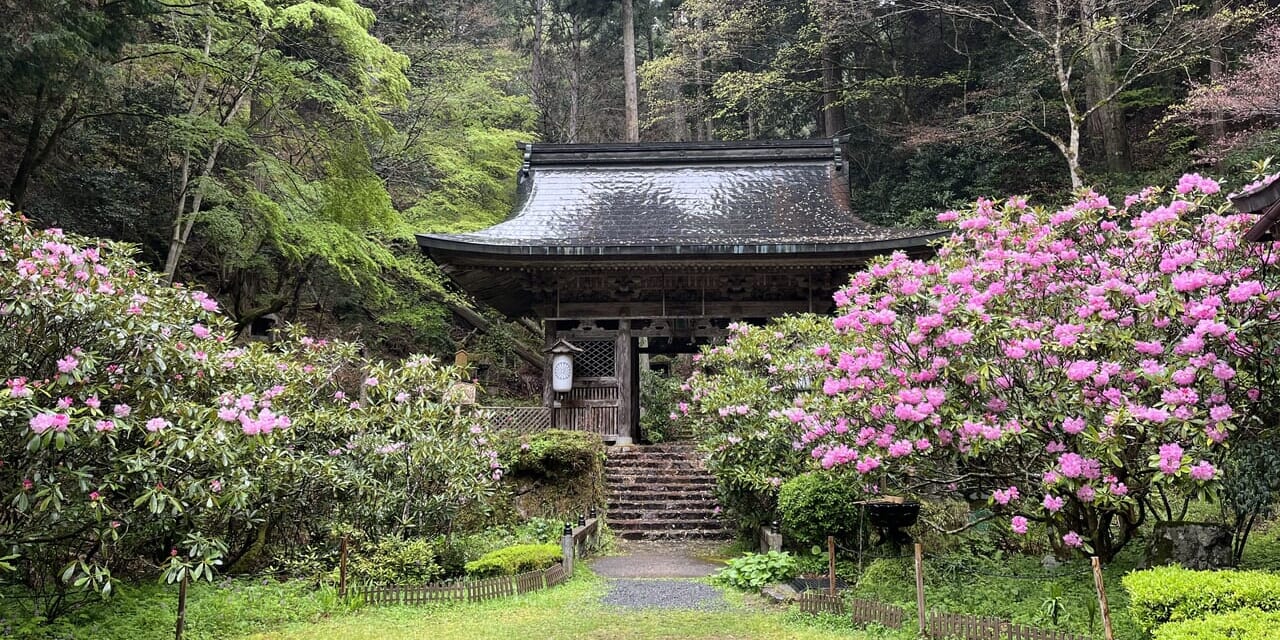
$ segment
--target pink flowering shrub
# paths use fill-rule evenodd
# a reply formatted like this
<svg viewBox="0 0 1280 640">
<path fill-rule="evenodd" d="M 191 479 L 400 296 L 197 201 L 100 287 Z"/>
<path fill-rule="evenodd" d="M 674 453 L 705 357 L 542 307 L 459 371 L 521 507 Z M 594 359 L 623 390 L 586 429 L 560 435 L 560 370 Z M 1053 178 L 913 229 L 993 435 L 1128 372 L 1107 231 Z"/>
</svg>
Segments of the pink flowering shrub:
<svg viewBox="0 0 1280 640">
<path fill-rule="evenodd" d="M 838 308 L 820 396 L 782 418 L 802 426 L 801 442 L 821 468 L 846 469 L 861 484 L 885 481 L 892 487 L 925 484 L 940 490 L 986 491 L 995 510 L 1011 518 L 1014 532 L 1026 532 L 1029 520 L 1048 524 L 1060 549 L 1079 548 L 1109 559 L 1148 518 L 1173 515 L 1157 511 L 1167 492 L 1188 495 L 1213 489 L 1227 444 L 1257 424 L 1260 397 L 1274 397 L 1272 325 L 1277 313 L 1274 279 L 1264 273 L 1274 258 L 1271 247 L 1244 244 L 1242 237 L 1254 218 L 1230 213 L 1215 181 L 1189 174 L 1171 191 L 1148 189 L 1116 205 L 1095 193 L 1056 211 L 1029 206 L 1019 198 L 1000 203 L 987 200 L 938 216 L 956 231 L 927 262 L 897 254 L 874 262 L 835 295 Z"/>
<path fill-rule="evenodd" d="M 9 556 L 0 564 L 45 597 L 39 612 L 49 617 L 61 612 L 73 587 L 109 592 L 115 570 L 147 564 L 164 566 L 168 579 L 211 578 L 216 568 L 263 553 L 261 541 L 327 541 L 330 530 L 355 528 L 371 536 L 446 534 L 462 520 L 485 512 L 502 470 L 478 416 L 449 404 L 445 396 L 460 374 L 423 357 L 396 366 L 359 360 L 356 345 L 312 339 L 296 331 L 276 343 L 237 344 L 215 301 L 205 293 L 162 285 L 156 276 L 130 259 L 130 247 L 35 230 L 6 207 L 0 206 L 0 431 L 0 545 Z"/>
</svg>

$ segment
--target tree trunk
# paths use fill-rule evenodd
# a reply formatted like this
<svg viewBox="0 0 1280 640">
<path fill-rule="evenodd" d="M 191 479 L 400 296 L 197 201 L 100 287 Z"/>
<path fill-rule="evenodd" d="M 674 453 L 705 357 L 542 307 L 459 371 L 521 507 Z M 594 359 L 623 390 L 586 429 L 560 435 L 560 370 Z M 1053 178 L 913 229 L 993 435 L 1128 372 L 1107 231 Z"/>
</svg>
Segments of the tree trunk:
<svg viewBox="0 0 1280 640">
<path fill-rule="evenodd" d="M 823 45 L 822 64 L 822 80 L 823 92 L 822 96 L 824 133 L 828 137 L 833 137 L 843 132 L 846 127 L 845 115 L 843 106 L 839 104 L 839 94 L 842 84 L 841 71 L 839 65 L 841 56 L 838 46 L 829 40 Z"/>
<path fill-rule="evenodd" d="M 50 116 L 61 104 L 61 99 L 45 102 L 46 87 L 42 85 L 37 92 L 36 102 L 21 158 L 8 188 L 8 197 L 15 209 L 21 210 L 25 203 L 25 199 L 32 180 L 36 172 L 46 161 L 62 136 L 75 124 L 78 102 L 74 100 L 66 108 L 51 132 L 45 138 L 44 129 Z"/>
<path fill-rule="evenodd" d="M 1219 84 L 1226 71 L 1226 55 L 1220 39 L 1221 35 L 1217 34 L 1209 51 L 1210 65 L 1209 69 L 1211 86 Z M 1211 115 L 1211 135 L 1216 142 L 1226 138 L 1225 114 L 1216 108 Z M 1216 16 L 1221 10 L 1221 0 L 1212 0 L 1209 6 L 1210 16 Z"/>
<path fill-rule="evenodd" d="M 543 131 L 547 130 L 546 124 L 547 110 L 543 100 L 542 92 L 544 63 L 542 46 L 544 34 L 543 0 L 533 0 L 533 32 L 531 46 L 530 86 L 531 100 L 538 109 L 544 124 Z"/>
<path fill-rule="evenodd" d="M 635 32 L 632 0 L 622 0 L 621 17 L 623 36 L 623 62 L 625 117 L 625 141 L 630 142 L 639 142 L 638 106 L 638 93 L 636 73 L 635 44 Z"/>
<path fill-rule="evenodd" d="M 580 116 L 581 86 L 581 18 L 576 14 L 571 15 L 572 46 L 569 85 L 568 130 L 567 142 L 572 143 L 577 142 Z"/>
<path fill-rule="evenodd" d="M 698 39 L 695 51 L 694 85 L 695 91 L 695 118 L 697 118 L 694 129 L 695 140 L 708 141 L 713 139 L 713 122 L 705 103 L 707 93 L 704 83 L 705 46 L 702 39 Z M 702 19 L 700 15 L 694 17 L 694 32 L 700 32 L 702 28 Z"/>
<path fill-rule="evenodd" d="M 1130 158 L 1128 144 L 1128 135 L 1123 109 L 1112 100 L 1116 87 L 1113 52 L 1115 37 L 1111 27 L 1102 32 L 1096 31 L 1097 25 L 1108 18 L 1098 7 L 1100 0 L 1081 0 L 1081 14 L 1089 39 L 1086 53 L 1089 63 L 1085 79 L 1087 108 L 1092 110 L 1087 119 L 1091 137 L 1100 140 L 1106 168 L 1113 172 L 1124 172 L 1130 169 Z"/>
</svg>

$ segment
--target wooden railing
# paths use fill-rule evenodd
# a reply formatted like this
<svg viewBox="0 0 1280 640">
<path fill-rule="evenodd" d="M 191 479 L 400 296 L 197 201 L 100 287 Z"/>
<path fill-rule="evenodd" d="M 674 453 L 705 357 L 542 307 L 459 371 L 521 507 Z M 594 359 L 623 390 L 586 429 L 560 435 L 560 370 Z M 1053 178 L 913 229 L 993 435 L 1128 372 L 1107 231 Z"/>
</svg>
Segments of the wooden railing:
<svg viewBox="0 0 1280 640">
<path fill-rule="evenodd" d="M 553 428 L 588 432 L 609 438 L 620 435 L 617 415 L 618 407 L 600 406 L 554 408 L 538 406 L 495 407 L 480 407 L 489 415 L 492 427 L 499 430 L 509 430 L 524 434 L 530 434 Z"/>
</svg>

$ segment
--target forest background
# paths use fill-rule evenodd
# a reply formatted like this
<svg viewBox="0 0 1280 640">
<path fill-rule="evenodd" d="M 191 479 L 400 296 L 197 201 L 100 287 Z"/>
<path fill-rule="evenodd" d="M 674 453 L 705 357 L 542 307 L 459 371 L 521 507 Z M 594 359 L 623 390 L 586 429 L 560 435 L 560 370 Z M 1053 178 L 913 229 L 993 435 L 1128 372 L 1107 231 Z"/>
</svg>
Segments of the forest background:
<svg viewBox="0 0 1280 640">
<path fill-rule="evenodd" d="M 477 229 L 498 222 L 510 212 L 521 140 L 577 142 L 642 141 L 796 138 L 849 135 L 851 200 L 864 218 L 885 225 L 928 226 L 938 210 L 983 196 L 1023 194 L 1050 201 L 1086 184 L 1113 194 L 1169 182 L 1188 169 L 1230 175 L 1269 155 L 1280 133 L 1280 32 L 1268 24 L 1275 3 L 1222 0 L 228 0 L 0 0 L 0 196 L 43 226 L 131 242 L 166 277 L 206 288 L 245 332 L 267 320 L 307 322 L 313 334 L 356 338 L 380 356 L 469 350 L 492 364 L 490 386 L 515 394 L 538 389 L 536 324 L 505 321 L 467 299 L 416 249 L 413 233 Z"/>
</svg>

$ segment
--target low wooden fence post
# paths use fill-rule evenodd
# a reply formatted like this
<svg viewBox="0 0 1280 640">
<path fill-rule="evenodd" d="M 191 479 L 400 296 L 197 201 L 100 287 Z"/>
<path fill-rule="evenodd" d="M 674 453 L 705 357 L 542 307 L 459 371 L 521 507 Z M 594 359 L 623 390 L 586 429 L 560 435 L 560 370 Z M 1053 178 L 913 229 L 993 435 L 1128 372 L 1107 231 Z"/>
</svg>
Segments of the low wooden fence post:
<svg viewBox="0 0 1280 640">
<path fill-rule="evenodd" d="M 346 597 L 347 593 L 347 579 L 348 557 L 348 535 L 344 534 L 340 541 L 339 585 L 339 593 L 340 597 Z"/>
<path fill-rule="evenodd" d="M 836 596 L 836 572 L 835 549 L 835 541 L 834 536 L 827 536 L 828 556 L 828 594 L 832 596 Z"/>
<path fill-rule="evenodd" d="M 567 575 L 572 576 L 574 572 L 574 564 L 575 546 L 572 525 L 566 521 L 563 532 L 562 541 L 562 552 L 565 569 Z"/>
<path fill-rule="evenodd" d="M 1104 632 L 1106 640 L 1114 640 L 1114 638 L 1108 602 L 1106 596 L 1102 570 L 1100 559 L 1094 555 L 1091 560 L 1095 584 L 1099 600 Z"/>
<path fill-rule="evenodd" d="M 918 627 L 919 635 L 923 637 L 926 633 L 926 622 L 924 586 L 922 544 L 914 543 L 914 560 L 917 601 Z"/>
<path fill-rule="evenodd" d="M 178 607 L 176 619 L 175 632 L 175 640 L 182 640 L 185 625 L 188 577 L 185 573 L 179 583 Z"/>
</svg>

